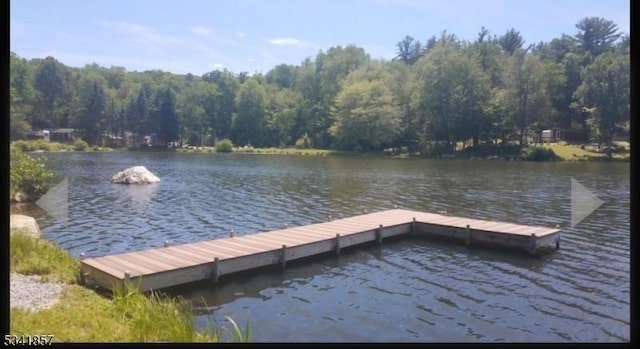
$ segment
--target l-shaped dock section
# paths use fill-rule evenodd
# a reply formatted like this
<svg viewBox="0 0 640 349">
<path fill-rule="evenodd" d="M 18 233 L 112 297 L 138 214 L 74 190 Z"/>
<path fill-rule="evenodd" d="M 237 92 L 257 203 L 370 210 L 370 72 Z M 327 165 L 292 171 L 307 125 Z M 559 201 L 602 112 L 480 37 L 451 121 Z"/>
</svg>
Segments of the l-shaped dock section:
<svg viewBox="0 0 640 349">
<path fill-rule="evenodd" d="M 272 265 L 286 266 L 286 262 L 334 251 L 338 255 L 341 249 L 373 241 L 380 243 L 386 238 L 406 234 L 421 236 L 435 236 L 459 241 L 469 245 L 480 244 L 486 246 L 513 248 L 534 255 L 549 247 L 559 249 L 560 229 L 473 219 L 399 209 L 393 209 L 314 224 L 246 235 L 230 237 L 172 246 L 167 244 L 163 247 L 91 258 L 81 258 L 81 272 L 102 287 L 109 289 L 122 286 L 126 281 L 138 286 L 143 291 L 155 290 L 206 279 L 217 282 L 220 276 Z"/>
</svg>

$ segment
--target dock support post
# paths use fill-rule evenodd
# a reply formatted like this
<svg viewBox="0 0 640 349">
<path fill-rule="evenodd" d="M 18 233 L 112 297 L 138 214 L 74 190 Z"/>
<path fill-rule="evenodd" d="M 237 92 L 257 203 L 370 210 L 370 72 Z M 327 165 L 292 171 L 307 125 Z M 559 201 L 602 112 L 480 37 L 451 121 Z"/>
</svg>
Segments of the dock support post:
<svg viewBox="0 0 640 349">
<path fill-rule="evenodd" d="M 80 270 L 79 279 L 80 277 L 80 282 L 81 284 L 85 284 L 85 273 L 81 271 Z M 81 252 L 79 257 L 81 261 L 86 259 L 86 255 L 85 252 Z"/>
<path fill-rule="evenodd" d="M 286 265 L 286 252 L 287 246 L 283 244 L 282 246 L 281 259 L 281 267 L 284 269 Z"/>
<path fill-rule="evenodd" d="M 130 280 L 131 276 L 130 271 L 129 272 L 128 270 L 124 272 L 123 288 L 121 289 L 126 292 L 128 286 L 129 287 L 131 284 Z"/>
<path fill-rule="evenodd" d="M 164 243 L 164 247 L 166 248 L 170 246 L 169 240 L 165 240 Z"/>
<path fill-rule="evenodd" d="M 414 216 L 412 221 L 411 228 L 411 232 L 414 237 L 416 234 L 416 219 Z"/>
<path fill-rule="evenodd" d="M 557 250 L 558 249 L 560 248 L 560 236 L 559 233 L 555 240 L 555 244 Z"/>
<path fill-rule="evenodd" d="M 530 251 L 529 251 L 532 256 L 534 256 L 536 255 L 537 245 L 537 238 L 535 233 L 533 233 L 531 234 L 530 245 Z"/>
<path fill-rule="evenodd" d="M 336 234 L 335 249 L 336 256 L 340 254 L 341 245 L 340 247 L 340 234 Z"/>
<path fill-rule="evenodd" d="M 466 225 L 466 245 L 469 246 L 470 246 L 471 242 L 471 232 L 470 225 Z"/>
<path fill-rule="evenodd" d="M 219 279 L 220 274 L 219 259 L 218 257 L 215 257 L 213 265 L 213 268 L 211 277 L 213 281 L 213 282 L 217 283 Z"/>
<path fill-rule="evenodd" d="M 382 232 L 383 226 L 381 223 L 379 227 L 376 231 L 376 239 L 379 245 L 380 244 L 382 243 Z"/>
</svg>

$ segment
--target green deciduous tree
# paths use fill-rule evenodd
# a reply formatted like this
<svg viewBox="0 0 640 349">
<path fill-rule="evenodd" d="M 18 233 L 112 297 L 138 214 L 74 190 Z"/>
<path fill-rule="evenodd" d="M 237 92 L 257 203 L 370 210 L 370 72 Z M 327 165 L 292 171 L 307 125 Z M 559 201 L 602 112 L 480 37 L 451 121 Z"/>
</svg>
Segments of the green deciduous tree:
<svg viewBox="0 0 640 349">
<path fill-rule="evenodd" d="M 240 81 L 230 72 L 225 69 L 224 71 L 218 70 L 204 74 L 202 78 L 205 82 L 216 84 L 218 92 L 214 96 L 214 101 L 208 100 L 209 106 L 215 106 L 215 111 L 210 108 L 206 110 L 206 114 L 217 138 L 226 138 L 231 136 L 232 117 L 236 109 L 235 104 L 236 98 L 240 85 Z"/>
<path fill-rule="evenodd" d="M 35 78 L 34 86 L 38 93 L 38 100 L 35 112 L 31 121 L 32 126 L 36 128 L 46 128 L 54 126 L 56 124 L 58 108 L 67 90 L 66 81 L 67 80 L 65 67 L 54 58 L 49 55 L 41 62 Z"/>
<path fill-rule="evenodd" d="M 629 56 L 624 55 L 617 55 L 613 53 L 604 53 L 595 59 L 593 63 L 585 68 L 582 73 L 582 83 L 576 91 L 576 97 L 583 109 L 589 113 L 588 124 L 591 129 L 591 136 L 594 141 L 610 144 L 618 126 L 629 120 L 630 88 Z"/>
<path fill-rule="evenodd" d="M 448 147 L 448 151 L 453 151 L 453 147 L 456 141 L 462 141 L 472 138 L 476 141 L 488 120 L 484 110 L 489 94 L 489 80 L 474 60 L 457 45 L 445 44 L 439 44 L 430 51 L 419 63 L 419 89 L 415 95 L 415 102 L 422 128 L 421 132 L 422 144 L 425 151 L 434 141 L 440 144 L 444 144 Z"/>
<path fill-rule="evenodd" d="M 389 145 L 401 132 L 402 111 L 390 90 L 381 67 L 367 67 L 362 70 L 371 70 L 362 72 L 354 71 L 344 84 L 342 90 L 337 94 L 333 116 L 333 123 L 329 131 L 335 138 L 338 145 L 343 148 L 360 147 L 368 149 L 379 149 Z"/>
<path fill-rule="evenodd" d="M 26 60 L 19 57 L 11 51 L 10 60 L 10 106 L 9 110 L 10 116 L 10 137 L 12 140 L 24 138 L 31 131 L 31 126 L 28 120 L 32 111 L 36 96 L 36 92 L 33 87 L 33 70 Z"/>
<path fill-rule="evenodd" d="M 559 38 L 554 38 L 548 43 L 543 44 L 543 45 L 539 51 L 539 57 L 543 60 L 551 60 L 555 62 L 560 62 L 564 59 L 567 54 L 571 53 L 575 54 L 579 52 L 580 50 L 576 44 L 575 38 L 565 34 L 564 34 Z"/>
<path fill-rule="evenodd" d="M 317 100 L 312 101 L 312 107 L 310 111 L 309 119 L 311 127 L 309 131 L 314 139 L 314 144 L 325 147 L 330 144 L 328 129 L 331 124 L 330 110 L 336 96 L 340 90 L 340 83 L 353 71 L 371 59 L 363 49 L 354 45 L 349 45 L 345 47 L 340 46 L 332 47 L 325 53 L 321 52 L 316 56 L 315 72 L 317 80 Z"/>
<path fill-rule="evenodd" d="M 402 111 L 389 88 L 386 82 L 387 77 L 381 66 L 377 64 L 354 71 L 345 82 L 341 90 L 337 95 L 333 112 L 333 123 L 330 129 L 331 134 L 335 137 L 336 143 L 343 148 L 350 148 L 356 146 L 368 149 L 380 149 L 391 144 L 401 132 Z"/>
<path fill-rule="evenodd" d="M 265 121 L 266 95 L 264 87 L 254 78 L 251 78 L 241 85 L 236 98 L 237 111 L 233 117 L 231 128 L 232 139 L 234 144 L 241 145 L 251 144 L 255 146 L 263 146 L 265 143 Z"/>
<path fill-rule="evenodd" d="M 292 145 L 300 135 L 295 130 L 296 123 L 300 113 L 303 99 L 302 94 L 297 91 L 289 89 L 281 89 L 274 85 L 267 85 L 265 123 L 268 145 L 279 145 L 281 146 Z"/>
<path fill-rule="evenodd" d="M 504 75 L 504 87 L 500 94 L 500 103 L 508 125 L 518 130 L 519 137 L 519 142 L 522 146 L 526 140 L 526 132 L 529 127 L 535 124 L 539 120 L 539 116 L 549 112 L 550 104 L 547 92 L 544 87 L 544 71 L 540 62 L 537 57 L 526 53 L 522 50 L 517 50 L 512 56 L 507 57 Z"/>
<path fill-rule="evenodd" d="M 416 152 L 419 145 L 419 126 L 415 111 L 412 107 L 412 96 L 417 88 L 416 79 L 414 72 L 414 66 L 410 66 L 398 61 L 393 61 L 388 64 L 385 64 L 384 69 L 388 71 L 388 76 L 384 81 L 390 90 L 401 111 L 401 123 L 400 130 L 401 132 L 393 142 L 393 147 L 398 148 L 406 146 L 410 152 Z"/>
<path fill-rule="evenodd" d="M 292 88 L 295 78 L 295 74 L 296 70 L 295 66 L 291 65 L 283 64 L 279 64 L 269 71 L 265 76 L 266 82 L 280 86 L 282 88 Z"/>
</svg>

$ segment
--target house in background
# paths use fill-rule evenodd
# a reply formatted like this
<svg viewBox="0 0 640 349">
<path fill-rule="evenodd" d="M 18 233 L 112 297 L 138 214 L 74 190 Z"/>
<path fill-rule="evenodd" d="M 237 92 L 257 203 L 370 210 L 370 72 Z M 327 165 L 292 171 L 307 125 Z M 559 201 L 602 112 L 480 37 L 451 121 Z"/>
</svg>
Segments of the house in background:
<svg viewBox="0 0 640 349">
<path fill-rule="evenodd" d="M 119 148 L 129 146 L 130 141 L 129 141 L 132 136 L 132 132 L 124 132 L 124 136 L 121 134 L 107 133 L 101 134 L 101 142 L 102 146 L 106 146 L 114 148 Z"/>
<path fill-rule="evenodd" d="M 62 143 L 73 143 L 75 140 L 77 136 L 76 134 L 76 130 L 71 128 L 59 128 L 51 131 L 51 141 Z"/>
<path fill-rule="evenodd" d="M 42 140 L 46 142 L 73 143 L 77 136 L 76 130 L 69 128 L 56 128 L 58 129 L 46 130 L 40 130 L 34 131 L 27 135 L 27 140 Z"/>
<path fill-rule="evenodd" d="M 144 137 L 144 145 L 148 146 L 149 147 L 162 147 L 166 146 L 166 144 L 163 138 L 161 137 L 156 133 L 150 133 L 149 135 Z"/>
<path fill-rule="evenodd" d="M 538 143 L 557 143 L 563 141 L 569 143 L 589 143 L 589 134 L 588 130 L 578 129 L 554 128 L 552 129 L 542 130 L 538 135 Z"/>
<path fill-rule="evenodd" d="M 51 141 L 50 140 L 50 131 L 48 130 L 40 130 L 36 131 L 33 131 L 25 137 L 29 140 L 43 140 L 47 142 Z"/>
</svg>

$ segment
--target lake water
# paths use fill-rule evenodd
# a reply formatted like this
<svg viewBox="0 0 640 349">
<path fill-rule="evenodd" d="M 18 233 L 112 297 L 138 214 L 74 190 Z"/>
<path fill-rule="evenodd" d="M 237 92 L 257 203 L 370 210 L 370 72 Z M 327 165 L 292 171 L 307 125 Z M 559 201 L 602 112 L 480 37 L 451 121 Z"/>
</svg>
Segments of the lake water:
<svg viewBox="0 0 640 349">
<path fill-rule="evenodd" d="M 229 316 L 241 325 L 249 321 L 255 342 L 400 341 L 407 342 L 592 341 L 613 342 L 630 340 L 630 182 L 629 163 L 544 163 L 456 160 L 401 160 L 360 157 L 308 157 L 228 154 L 130 153 L 57 153 L 45 154 L 59 179 L 69 176 L 70 224 L 66 228 L 45 213 L 34 211 L 45 236 L 77 256 L 82 252 L 92 257 L 161 246 L 165 240 L 178 244 L 229 236 L 230 229 L 239 235 L 325 221 L 328 214 L 338 218 L 397 207 L 430 212 L 446 211 L 450 215 L 525 224 L 562 227 L 561 250 L 539 258 L 424 239 L 409 238 L 345 250 L 339 257 L 329 255 L 278 268 L 224 278 L 219 284 L 202 282 L 169 290 L 195 301 L 198 325 L 230 326 L 224 316 Z M 574 228 L 570 228 L 570 178 L 577 180 L 606 203 Z M 123 186 L 109 183 L 112 174 L 134 165 L 144 165 L 162 179 L 160 184 L 147 186 Z"/>
</svg>

